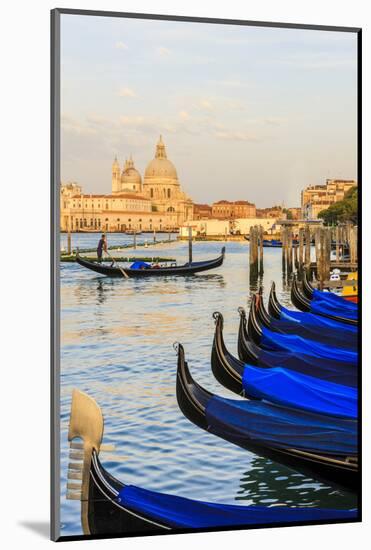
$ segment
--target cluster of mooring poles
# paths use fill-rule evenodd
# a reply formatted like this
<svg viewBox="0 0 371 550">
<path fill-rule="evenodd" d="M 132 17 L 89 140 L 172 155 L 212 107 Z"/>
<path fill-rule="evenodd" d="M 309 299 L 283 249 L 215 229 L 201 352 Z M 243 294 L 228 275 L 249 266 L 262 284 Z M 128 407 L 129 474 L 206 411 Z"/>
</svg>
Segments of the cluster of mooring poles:
<svg viewBox="0 0 371 550">
<path fill-rule="evenodd" d="M 284 276 L 290 277 L 294 269 L 298 270 L 299 275 L 302 274 L 304 269 L 309 269 L 311 260 L 311 235 L 310 226 L 305 226 L 307 227 L 299 229 L 297 234 L 295 236 L 291 227 L 283 227 L 281 231 L 282 251 L 282 271 Z"/>
<path fill-rule="evenodd" d="M 314 274 L 321 288 L 328 285 L 330 278 L 331 271 L 336 268 L 341 272 L 351 272 L 357 270 L 357 235 L 358 227 L 349 223 L 331 227 L 313 227 L 308 224 L 294 232 L 293 228 L 289 226 L 283 226 L 281 230 L 282 262 L 282 270 L 284 279 L 290 280 L 293 272 L 296 271 L 300 280 L 305 270 L 312 279 Z M 258 277 L 263 275 L 263 227 L 256 225 L 250 228 L 249 249 L 250 281 L 256 281 Z M 331 259 L 332 250 L 335 257 Z"/>
<path fill-rule="evenodd" d="M 250 276 L 250 281 L 257 280 L 258 276 L 262 276 L 264 271 L 263 264 L 263 238 L 264 234 L 263 227 L 259 225 L 254 226 L 250 227 L 249 246 L 249 254 Z"/>
</svg>

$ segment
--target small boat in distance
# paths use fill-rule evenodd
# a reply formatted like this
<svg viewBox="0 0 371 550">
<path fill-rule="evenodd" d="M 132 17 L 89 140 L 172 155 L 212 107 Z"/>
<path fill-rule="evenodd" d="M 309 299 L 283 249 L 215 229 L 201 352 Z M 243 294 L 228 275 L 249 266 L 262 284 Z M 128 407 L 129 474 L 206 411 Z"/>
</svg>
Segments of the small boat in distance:
<svg viewBox="0 0 371 550">
<path fill-rule="evenodd" d="M 127 274 L 128 278 L 141 278 L 155 276 L 186 276 L 220 267 L 223 263 L 225 255 L 225 247 L 223 247 L 220 256 L 210 260 L 194 262 L 188 262 L 179 266 L 174 262 L 169 266 L 152 266 L 136 268 L 131 267 L 127 268 L 119 267 L 115 267 L 114 262 L 110 265 L 87 260 L 78 254 L 76 256 L 76 262 L 83 267 L 109 277 L 124 277 L 123 271 Z M 137 262 L 142 264 L 145 262 Z"/>
</svg>

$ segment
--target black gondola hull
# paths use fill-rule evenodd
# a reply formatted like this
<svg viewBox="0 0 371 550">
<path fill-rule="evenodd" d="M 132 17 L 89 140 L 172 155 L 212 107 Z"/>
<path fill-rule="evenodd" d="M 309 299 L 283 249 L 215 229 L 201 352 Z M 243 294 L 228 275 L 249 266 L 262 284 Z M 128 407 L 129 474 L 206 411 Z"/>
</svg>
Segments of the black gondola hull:
<svg viewBox="0 0 371 550">
<path fill-rule="evenodd" d="M 207 421 L 206 410 L 208 403 L 213 396 L 196 383 L 191 376 L 187 364 L 184 359 L 184 352 L 180 345 L 181 350 L 178 356 L 177 385 L 177 395 L 178 403 L 184 415 L 198 426 L 209 432 L 230 442 L 255 453 L 291 467 L 297 471 L 315 478 L 326 483 L 330 482 L 337 486 L 352 490 L 356 490 L 359 486 L 359 476 L 357 464 L 346 460 L 342 457 L 315 454 L 294 449 L 271 447 L 259 444 L 254 441 L 242 436 L 231 428 L 226 432 L 220 433 L 212 428 Z"/>
<path fill-rule="evenodd" d="M 122 268 L 120 269 L 112 265 L 108 266 L 102 263 L 94 262 L 89 261 L 78 255 L 76 257 L 76 262 L 80 265 L 97 273 L 109 277 L 125 278 L 121 270 L 123 269 L 129 278 L 141 278 L 165 276 L 184 276 L 191 275 L 220 267 L 223 263 L 225 255 L 225 250 L 223 246 L 222 253 L 219 257 L 208 261 L 194 262 L 191 265 L 187 264 L 180 266 L 167 267 L 161 268 L 138 269 Z"/>
</svg>

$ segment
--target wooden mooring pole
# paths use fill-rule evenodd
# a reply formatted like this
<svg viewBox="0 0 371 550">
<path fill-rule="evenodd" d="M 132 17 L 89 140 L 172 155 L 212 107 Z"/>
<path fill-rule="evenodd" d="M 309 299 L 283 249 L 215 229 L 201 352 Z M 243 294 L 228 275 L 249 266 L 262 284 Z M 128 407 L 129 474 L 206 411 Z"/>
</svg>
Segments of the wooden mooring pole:
<svg viewBox="0 0 371 550">
<path fill-rule="evenodd" d="M 306 225 L 305 230 L 305 257 L 304 261 L 305 265 L 305 269 L 308 271 L 310 270 L 311 256 L 311 234 L 309 225 Z"/>
<path fill-rule="evenodd" d="M 287 271 L 289 276 L 292 272 L 293 268 L 293 235 L 292 230 L 288 228 L 287 243 Z"/>
<path fill-rule="evenodd" d="M 340 228 L 341 227 L 337 226 L 335 232 L 335 238 L 336 256 L 336 262 L 339 262 L 340 258 Z"/>
<path fill-rule="evenodd" d="M 350 228 L 349 233 L 349 246 L 350 262 L 353 264 L 357 262 L 357 235 L 358 227 L 354 226 Z"/>
<path fill-rule="evenodd" d="M 71 222 L 69 217 L 68 219 L 68 224 L 67 241 L 67 251 L 68 255 L 71 255 L 72 250 L 71 241 Z"/>
<path fill-rule="evenodd" d="M 192 228 L 190 225 L 188 228 L 188 239 L 189 257 L 189 264 L 192 264 L 193 257 L 192 250 Z"/>
<path fill-rule="evenodd" d="M 304 266 L 304 229 L 300 227 L 299 232 L 299 243 L 298 256 L 299 254 L 298 263 L 298 268 L 301 276 Z"/>
<path fill-rule="evenodd" d="M 286 228 L 282 228 L 281 231 L 282 252 L 282 271 L 284 275 L 286 273 L 287 255 L 286 243 L 287 239 L 287 232 Z"/>
<path fill-rule="evenodd" d="M 263 259 L 263 249 L 264 251 L 263 242 L 264 233 L 262 225 L 260 226 L 258 227 L 259 233 L 259 276 L 262 276 L 264 272 Z"/>
<path fill-rule="evenodd" d="M 251 226 L 250 229 L 249 256 L 250 272 L 250 280 L 257 280 L 258 274 L 263 275 L 263 228 L 260 226 Z"/>
</svg>

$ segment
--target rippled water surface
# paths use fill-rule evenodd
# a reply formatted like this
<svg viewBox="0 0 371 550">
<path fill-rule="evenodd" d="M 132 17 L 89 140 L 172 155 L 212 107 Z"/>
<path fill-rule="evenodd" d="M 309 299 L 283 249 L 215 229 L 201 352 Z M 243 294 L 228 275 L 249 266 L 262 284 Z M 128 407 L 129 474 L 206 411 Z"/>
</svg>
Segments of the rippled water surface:
<svg viewBox="0 0 371 550">
<path fill-rule="evenodd" d="M 90 394 L 102 408 L 105 423 L 104 442 L 115 446 L 115 451 L 101 454 L 101 460 L 111 474 L 126 483 L 190 498 L 230 503 L 271 505 L 277 503 L 292 505 L 329 507 L 343 509 L 357 506 L 355 497 L 308 478 L 292 470 L 249 452 L 201 430 L 187 420 L 179 410 L 175 396 L 176 356 L 172 345 L 175 340 L 183 343 L 192 374 L 204 387 L 222 396 L 239 398 L 216 383 L 210 369 L 210 357 L 214 326 L 211 313 L 219 309 L 225 316 L 225 340 L 228 348 L 237 355 L 238 306 L 247 306 L 255 286 L 249 286 L 248 242 L 226 242 L 226 257 L 223 266 L 213 271 L 191 277 L 140 279 L 107 279 L 72 263 L 61 263 L 61 519 L 63 535 L 81 534 L 80 502 L 65 499 L 69 443 L 67 437 L 72 388 L 77 388 Z M 264 249 L 264 295 L 268 296 L 271 281 L 275 279 L 281 303 L 290 304 L 288 291 L 281 279 L 281 253 L 279 249 Z M 135 256 L 173 256 L 180 262 L 187 260 L 188 244 L 184 242 L 171 242 L 136 249 Z M 193 244 L 194 260 L 208 259 L 219 255 L 223 242 L 198 242 Z M 73 246 L 96 248 L 99 235 L 93 234 L 73 235 Z M 109 244 L 124 244 L 132 242 L 132 236 L 108 235 Z M 152 241 L 152 236 L 140 235 L 137 242 Z M 65 246 L 66 238 L 62 236 L 60 245 Z M 158 240 L 168 237 L 159 235 Z"/>
</svg>

